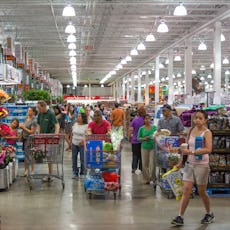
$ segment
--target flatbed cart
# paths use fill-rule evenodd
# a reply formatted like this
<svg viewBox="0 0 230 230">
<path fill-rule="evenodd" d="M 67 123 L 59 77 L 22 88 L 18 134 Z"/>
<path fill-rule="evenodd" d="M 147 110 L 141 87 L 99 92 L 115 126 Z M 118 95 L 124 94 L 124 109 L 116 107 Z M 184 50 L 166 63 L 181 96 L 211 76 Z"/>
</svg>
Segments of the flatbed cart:
<svg viewBox="0 0 230 230">
<path fill-rule="evenodd" d="M 112 191 L 115 200 L 117 198 L 117 194 L 120 195 L 121 193 L 121 149 L 119 146 L 117 150 L 112 150 L 106 149 L 102 146 L 105 145 L 105 141 L 108 145 L 112 145 L 110 137 L 107 135 L 103 135 L 90 135 L 86 136 L 85 147 L 85 162 L 86 174 L 84 184 L 85 191 L 87 192 L 89 198 L 91 199 L 93 195 L 102 195 L 104 196 Z"/>
<path fill-rule="evenodd" d="M 28 161 L 28 174 L 27 178 L 30 189 L 31 191 L 32 189 L 32 179 L 41 179 L 45 176 L 46 176 L 50 179 L 50 177 L 54 177 L 61 180 L 63 189 L 65 188 L 64 177 L 63 163 L 64 147 L 65 135 L 61 134 L 34 134 L 29 136 L 27 150 L 25 155 Z M 31 174 L 30 167 L 30 166 L 33 162 L 34 163 L 36 168 L 36 164 L 53 164 L 53 172 L 55 169 L 55 165 L 56 167 L 56 171 L 52 175 L 41 173 Z M 48 180 L 48 182 L 51 182 L 51 180 Z"/>
</svg>

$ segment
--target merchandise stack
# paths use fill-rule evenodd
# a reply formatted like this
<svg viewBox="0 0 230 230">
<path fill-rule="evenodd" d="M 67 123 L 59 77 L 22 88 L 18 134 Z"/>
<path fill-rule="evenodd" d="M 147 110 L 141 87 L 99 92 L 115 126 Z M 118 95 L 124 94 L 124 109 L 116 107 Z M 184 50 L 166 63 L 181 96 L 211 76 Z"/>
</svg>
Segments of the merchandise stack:
<svg viewBox="0 0 230 230">
<path fill-rule="evenodd" d="M 209 120 L 209 127 L 212 132 L 213 136 L 213 150 L 210 156 L 210 166 L 211 170 L 209 179 L 208 192 L 210 195 L 223 196 L 230 196 L 230 113 L 223 109 L 220 109 L 216 115 L 212 116 Z"/>
<path fill-rule="evenodd" d="M 16 150 L 14 146 L 7 146 L 3 144 L 2 140 L 1 139 L 0 150 L 0 190 L 4 189 L 8 189 L 9 187 L 13 182 L 16 178 L 17 172 L 17 162 L 15 159 L 15 154 Z M 1 122 L 0 125 L 0 137 L 8 136 L 9 135 L 11 131 L 8 125 Z M 9 114 L 9 110 L 3 106 L 1 106 L 0 109 L 0 119 L 2 120 L 7 118 Z M 0 90 L 0 103 L 2 104 L 8 100 L 9 96 L 2 90 Z"/>
<path fill-rule="evenodd" d="M 28 108 L 28 105 L 12 104 L 5 104 L 4 107 L 5 108 L 9 111 L 9 115 L 6 117 L 2 119 L 2 123 L 4 123 L 9 126 L 10 126 L 11 123 L 13 119 L 17 118 L 19 121 L 19 123 L 23 123 L 25 122 Z M 20 142 L 18 141 L 16 145 L 16 156 L 18 160 L 24 160 L 24 152 L 22 149 L 22 142 Z"/>
</svg>

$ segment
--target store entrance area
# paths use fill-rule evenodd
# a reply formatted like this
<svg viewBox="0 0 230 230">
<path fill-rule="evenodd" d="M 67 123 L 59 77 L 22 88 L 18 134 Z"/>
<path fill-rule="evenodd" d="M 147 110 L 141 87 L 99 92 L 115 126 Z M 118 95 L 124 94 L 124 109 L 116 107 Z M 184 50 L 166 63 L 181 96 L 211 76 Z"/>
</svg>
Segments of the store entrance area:
<svg viewBox="0 0 230 230">
<path fill-rule="evenodd" d="M 62 185 L 60 180 L 55 179 L 50 185 L 39 180 L 35 181 L 31 192 L 23 174 L 23 162 L 19 163 L 19 175 L 9 190 L 0 192 L 0 198 L 1 230 L 42 230 L 40 229 L 49 230 L 87 230 L 91 229 L 98 230 L 140 230 L 154 230 L 152 229 L 162 230 L 173 229 L 170 223 L 171 219 L 178 214 L 178 202 L 174 199 L 167 199 L 161 192 L 158 186 L 156 193 L 151 186 L 143 183 L 141 175 L 132 174 L 131 169 L 131 147 L 129 143 L 125 143 L 122 151 L 121 196 L 114 200 L 112 193 L 105 196 L 88 198 L 84 190 L 82 179 L 72 179 L 71 152 L 65 152 L 64 166 L 65 176 L 65 189 L 62 191 Z M 216 222 L 209 225 L 201 225 L 200 221 L 204 214 L 203 207 L 199 198 L 196 196 L 191 202 L 185 216 L 185 225 L 179 229 L 194 230 L 230 230 L 230 224 L 229 216 L 230 210 L 230 202 L 229 198 L 211 197 L 212 207 L 216 217 Z"/>
</svg>

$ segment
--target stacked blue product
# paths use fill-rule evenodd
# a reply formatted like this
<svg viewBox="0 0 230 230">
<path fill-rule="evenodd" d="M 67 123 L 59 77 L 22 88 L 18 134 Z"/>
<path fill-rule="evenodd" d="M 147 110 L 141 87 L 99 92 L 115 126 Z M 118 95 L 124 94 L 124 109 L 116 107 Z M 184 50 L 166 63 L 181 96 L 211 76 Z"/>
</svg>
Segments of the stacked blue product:
<svg viewBox="0 0 230 230">
<path fill-rule="evenodd" d="M 21 123 L 25 122 L 26 117 L 27 115 L 28 105 L 22 105 L 8 104 L 4 104 L 4 107 L 8 109 L 9 111 L 9 116 L 6 116 L 8 117 L 2 119 L 1 122 L 6 124 L 9 126 L 14 118 L 16 118 L 20 121 L 18 122 Z M 22 142 L 20 142 L 18 141 L 16 145 L 16 156 L 18 160 L 24 160 L 24 152 L 22 149 Z"/>
</svg>

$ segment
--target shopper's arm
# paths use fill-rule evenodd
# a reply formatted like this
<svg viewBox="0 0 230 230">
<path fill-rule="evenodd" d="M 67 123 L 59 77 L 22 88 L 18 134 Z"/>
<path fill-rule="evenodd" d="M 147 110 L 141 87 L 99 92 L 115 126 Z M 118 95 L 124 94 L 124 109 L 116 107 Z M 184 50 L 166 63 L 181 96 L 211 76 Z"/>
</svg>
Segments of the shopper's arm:
<svg viewBox="0 0 230 230">
<path fill-rule="evenodd" d="M 37 129 L 38 133 L 39 135 L 40 133 L 40 126 L 39 124 Z"/>
<path fill-rule="evenodd" d="M 58 122 L 56 123 L 55 124 L 55 134 L 59 134 L 60 127 Z"/>
</svg>

